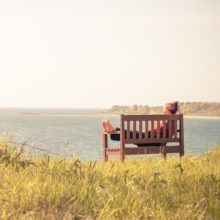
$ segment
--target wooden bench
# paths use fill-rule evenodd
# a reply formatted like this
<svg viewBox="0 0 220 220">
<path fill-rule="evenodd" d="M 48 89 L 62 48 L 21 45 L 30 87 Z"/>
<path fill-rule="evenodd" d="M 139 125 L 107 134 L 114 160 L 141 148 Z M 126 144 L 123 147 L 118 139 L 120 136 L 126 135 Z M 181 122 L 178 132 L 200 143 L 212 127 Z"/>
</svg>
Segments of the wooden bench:
<svg viewBox="0 0 220 220">
<path fill-rule="evenodd" d="M 170 115 L 128 115 L 120 114 L 120 131 L 109 133 L 103 131 L 103 159 L 104 161 L 108 160 L 108 157 L 112 155 L 119 155 L 121 160 L 124 161 L 125 155 L 146 154 L 162 154 L 165 158 L 168 153 L 179 153 L 180 157 L 184 155 L 184 135 L 183 116 L 182 114 Z M 120 134 L 120 140 L 117 147 L 108 147 L 108 134 Z M 136 146 L 127 146 L 131 144 L 136 145 Z"/>
</svg>

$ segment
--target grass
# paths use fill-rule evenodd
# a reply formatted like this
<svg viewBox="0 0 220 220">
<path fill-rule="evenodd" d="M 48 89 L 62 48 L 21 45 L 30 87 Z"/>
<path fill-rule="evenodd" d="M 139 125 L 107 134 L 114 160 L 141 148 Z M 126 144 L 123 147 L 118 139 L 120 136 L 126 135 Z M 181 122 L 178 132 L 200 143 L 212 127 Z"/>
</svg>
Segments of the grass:
<svg viewBox="0 0 220 220">
<path fill-rule="evenodd" d="M 186 156 L 181 159 L 174 157 L 170 157 L 166 160 L 155 158 L 126 159 L 124 165 L 118 160 L 110 161 L 106 163 L 81 161 L 75 158 L 64 160 L 61 158 L 48 156 L 48 155 L 33 157 L 26 155 L 21 146 L 15 144 L 0 142 L 0 219 L 88 219 L 182 219 L 220 219 L 220 147 L 214 148 L 210 151 L 200 156 Z"/>
</svg>

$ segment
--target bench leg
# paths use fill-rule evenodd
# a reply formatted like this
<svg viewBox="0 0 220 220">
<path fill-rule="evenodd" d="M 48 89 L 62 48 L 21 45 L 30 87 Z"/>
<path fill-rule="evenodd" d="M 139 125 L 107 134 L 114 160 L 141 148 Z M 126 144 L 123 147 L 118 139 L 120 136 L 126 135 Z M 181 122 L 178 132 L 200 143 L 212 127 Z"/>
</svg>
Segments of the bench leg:
<svg viewBox="0 0 220 220">
<path fill-rule="evenodd" d="M 121 162 L 124 162 L 125 156 L 120 154 L 120 158 Z"/>
<path fill-rule="evenodd" d="M 184 148 L 182 147 L 181 146 L 180 157 L 184 156 Z"/>
<path fill-rule="evenodd" d="M 102 149 L 103 147 L 103 153 L 102 158 L 103 156 L 103 161 L 107 161 L 108 159 L 108 157 L 106 153 L 106 149 L 108 148 L 108 139 L 107 134 L 103 133 L 103 144 Z"/>
<path fill-rule="evenodd" d="M 167 157 L 166 149 L 166 145 L 162 145 L 164 146 L 161 146 L 161 152 L 163 156 L 164 159 L 168 158 Z"/>
<path fill-rule="evenodd" d="M 121 162 L 124 162 L 125 156 L 125 149 L 124 151 L 125 148 L 124 143 L 121 143 L 120 150 L 120 158 Z"/>
<path fill-rule="evenodd" d="M 163 158 L 166 159 L 167 159 L 167 153 L 165 152 L 163 152 Z"/>
<path fill-rule="evenodd" d="M 124 162 L 125 157 L 126 156 L 120 153 L 120 158 L 121 162 Z"/>
</svg>

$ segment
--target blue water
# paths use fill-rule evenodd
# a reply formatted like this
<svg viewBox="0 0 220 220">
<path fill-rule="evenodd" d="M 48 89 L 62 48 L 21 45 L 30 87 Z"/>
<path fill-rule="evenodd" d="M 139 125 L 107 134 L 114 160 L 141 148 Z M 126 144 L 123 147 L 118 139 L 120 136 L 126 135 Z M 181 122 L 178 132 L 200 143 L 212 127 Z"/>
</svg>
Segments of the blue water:
<svg viewBox="0 0 220 220">
<path fill-rule="evenodd" d="M 10 135 L 16 141 L 24 141 L 28 144 L 36 146 L 64 156 L 74 154 L 83 159 L 96 160 L 101 159 L 102 151 L 101 121 L 104 115 L 98 115 L 90 114 L 86 115 L 74 114 L 21 114 L 5 114 L 0 114 L 0 135 Z M 206 151 L 212 147 L 220 144 L 220 119 L 216 118 L 211 119 L 203 118 L 185 118 L 184 122 L 185 124 L 185 153 L 199 154 Z M 110 116 L 109 118 L 115 126 L 119 124 L 119 117 L 117 116 Z"/>
</svg>

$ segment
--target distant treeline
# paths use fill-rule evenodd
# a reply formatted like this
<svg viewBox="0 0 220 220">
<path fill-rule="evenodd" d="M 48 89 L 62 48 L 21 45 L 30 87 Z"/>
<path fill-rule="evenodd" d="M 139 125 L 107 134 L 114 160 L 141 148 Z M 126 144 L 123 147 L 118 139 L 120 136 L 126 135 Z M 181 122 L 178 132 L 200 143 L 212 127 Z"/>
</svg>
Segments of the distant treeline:
<svg viewBox="0 0 220 220">
<path fill-rule="evenodd" d="M 180 105 L 180 111 L 186 115 L 193 116 L 220 116 L 220 103 L 212 102 L 181 102 Z M 105 112 L 105 113 L 118 114 L 122 113 L 127 114 L 161 114 L 163 111 L 163 106 L 157 106 L 139 105 L 135 105 L 137 104 L 130 106 L 123 106 L 117 105 L 111 106 L 113 107 Z"/>
</svg>

